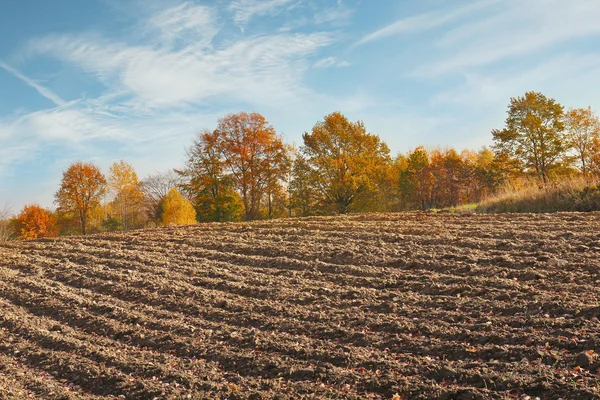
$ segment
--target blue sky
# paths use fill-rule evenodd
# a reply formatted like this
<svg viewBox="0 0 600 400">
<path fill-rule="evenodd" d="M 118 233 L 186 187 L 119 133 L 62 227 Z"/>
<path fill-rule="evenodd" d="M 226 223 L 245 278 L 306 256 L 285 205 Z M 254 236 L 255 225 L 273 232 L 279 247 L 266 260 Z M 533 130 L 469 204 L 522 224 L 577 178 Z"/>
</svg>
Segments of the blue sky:
<svg viewBox="0 0 600 400">
<path fill-rule="evenodd" d="M 183 165 L 185 150 L 199 130 L 215 127 L 218 118 L 233 111 L 261 112 L 290 143 L 301 144 L 301 135 L 325 115 L 338 109 L 353 120 L 363 120 L 368 130 L 383 137 L 395 155 L 421 144 L 475 148 L 491 144 L 490 129 L 502 127 L 509 99 L 531 90 L 540 91 L 567 106 L 600 108 L 600 1 L 594 0 L 213 0 L 0 0 L 0 207 L 8 202 L 16 213 L 26 202 L 52 206 L 54 192 L 58 189 L 63 170 L 76 160 L 94 161 L 106 172 L 112 162 L 124 159 L 135 167 L 140 177 Z"/>
</svg>

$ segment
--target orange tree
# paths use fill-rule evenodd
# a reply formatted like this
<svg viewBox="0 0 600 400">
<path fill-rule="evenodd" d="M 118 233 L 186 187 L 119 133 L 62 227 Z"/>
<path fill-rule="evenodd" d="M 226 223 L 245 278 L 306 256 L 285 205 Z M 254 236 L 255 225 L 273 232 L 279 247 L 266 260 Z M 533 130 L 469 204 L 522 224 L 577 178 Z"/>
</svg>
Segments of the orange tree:
<svg viewBox="0 0 600 400">
<path fill-rule="evenodd" d="M 58 205 L 59 212 L 71 212 L 77 214 L 80 223 L 81 233 L 86 235 L 86 224 L 91 210 L 100 205 L 101 198 L 105 191 L 106 179 L 99 169 L 92 163 L 75 162 L 64 172 L 60 188 L 55 195 L 55 201 Z"/>
<path fill-rule="evenodd" d="M 275 191 L 273 186 L 281 184 L 290 168 L 289 154 L 290 149 L 263 116 L 257 113 L 242 113 L 231 114 L 219 119 L 217 127 L 213 133 L 214 146 L 217 152 L 219 161 L 223 163 L 224 170 L 232 181 L 240 194 L 244 209 L 244 216 L 245 220 L 259 219 L 261 202 L 266 201 L 267 189 L 271 192 Z"/>
<path fill-rule="evenodd" d="M 26 205 L 17 217 L 15 226 L 17 236 L 21 239 L 28 240 L 47 237 L 56 237 L 58 233 L 55 216 L 50 212 L 37 205 Z"/>
</svg>

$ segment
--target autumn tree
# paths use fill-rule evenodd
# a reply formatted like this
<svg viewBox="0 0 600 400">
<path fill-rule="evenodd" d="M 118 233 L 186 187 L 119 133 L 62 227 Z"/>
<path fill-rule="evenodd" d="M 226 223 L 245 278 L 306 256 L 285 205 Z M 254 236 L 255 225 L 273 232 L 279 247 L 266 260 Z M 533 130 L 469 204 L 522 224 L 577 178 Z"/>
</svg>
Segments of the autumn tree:
<svg viewBox="0 0 600 400">
<path fill-rule="evenodd" d="M 328 115 L 314 126 L 311 132 L 303 134 L 303 144 L 301 151 L 311 171 L 311 178 L 326 205 L 331 206 L 337 212 L 343 214 L 353 210 L 357 204 L 369 200 L 374 200 L 378 198 L 381 187 L 389 175 L 390 171 L 391 159 L 387 145 L 376 135 L 367 132 L 362 122 L 351 122 L 338 111 Z"/>
<path fill-rule="evenodd" d="M 226 173 L 226 162 L 222 156 L 221 145 L 218 134 L 207 130 L 200 133 L 192 145 L 187 151 L 186 169 L 176 170 L 186 181 L 181 186 L 191 199 L 195 207 L 198 221 L 203 222 L 213 221 L 218 222 L 236 220 L 241 212 L 241 199 L 235 188 L 235 182 L 231 174 Z"/>
<path fill-rule="evenodd" d="M 184 182 L 183 178 L 173 170 L 168 170 L 168 171 L 151 175 L 144 179 L 140 184 L 140 189 L 144 195 L 143 200 L 143 207 L 147 218 L 157 224 L 159 223 L 159 208 L 161 200 L 168 194 L 171 189 L 180 187 Z"/>
<path fill-rule="evenodd" d="M 168 193 L 161 201 L 159 206 L 160 224 L 164 226 L 167 226 L 171 224 L 178 225 L 190 225 L 196 223 L 196 212 L 190 202 L 182 196 L 177 189 L 173 188 Z"/>
<path fill-rule="evenodd" d="M 143 197 L 144 196 L 140 188 L 140 183 L 133 167 L 129 164 L 122 160 L 111 165 L 108 180 L 108 187 L 115 198 L 112 203 L 113 207 L 118 217 L 117 219 L 123 230 L 128 230 L 135 226 L 139 220 Z"/>
<path fill-rule="evenodd" d="M 73 164 L 64 172 L 60 188 L 55 195 L 55 201 L 58 205 L 59 211 L 64 212 L 71 212 L 77 214 L 79 221 L 82 235 L 86 235 L 86 224 L 91 210 L 99 206 L 102 195 L 105 193 L 106 179 L 99 169 L 92 163 L 87 163 L 77 162 Z"/>
<path fill-rule="evenodd" d="M 56 225 L 56 217 L 50 212 L 37 205 L 26 205 L 16 219 L 16 232 L 19 238 L 25 240 L 29 240 L 47 237 L 55 237 L 59 234 Z"/>
<path fill-rule="evenodd" d="M 435 178 L 432 171 L 429 152 L 423 147 L 419 146 L 406 156 L 401 156 L 397 162 L 400 169 L 399 176 L 399 188 L 402 200 L 410 208 L 414 205 L 421 209 L 425 210 L 434 206 L 433 191 L 434 190 Z"/>
<path fill-rule="evenodd" d="M 568 144 L 574 152 L 581 172 L 585 175 L 587 175 L 594 163 L 594 157 L 597 151 L 595 148 L 597 142 L 600 138 L 600 119 L 592 111 L 590 107 L 577 109 L 570 109 L 565 115 L 565 122 Z"/>
<path fill-rule="evenodd" d="M 215 137 L 214 145 L 217 150 L 218 158 L 223 163 L 225 171 L 229 174 L 242 199 L 245 220 L 259 219 L 261 203 L 265 201 L 267 187 L 280 184 L 289 166 L 289 147 L 284 144 L 281 136 L 277 135 L 274 129 L 263 116 L 257 113 L 248 113 L 242 112 L 237 114 L 230 114 L 220 119 L 217 127 L 213 133 Z"/>
<path fill-rule="evenodd" d="M 292 209 L 296 211 L 298 215 L 303 216 L 313 215 L 316 211 L 318 198 L 318 190 L 312 178 L 312 170 L 306 159 L 299 153 L 293 163 L 293 167 L 291 173 L 291 180 L 288 189 Z"/>
<path fill-rule="evenodd" d="M 564 122 L 563 107 L 553 99 L 547 97 L 540 93 L 528 92 L 523 97 L 511 98 L 504 130 L 492 130 L 494 142 L 494 149 L 500 156 L 504 155 L 519 161 L 524 168 L 533 171 L 538 178 L 545 184 L 549 178 L 549 172 L 554 168 L 560 166 L 568 146 L 564 131 Z"/>
</svg>

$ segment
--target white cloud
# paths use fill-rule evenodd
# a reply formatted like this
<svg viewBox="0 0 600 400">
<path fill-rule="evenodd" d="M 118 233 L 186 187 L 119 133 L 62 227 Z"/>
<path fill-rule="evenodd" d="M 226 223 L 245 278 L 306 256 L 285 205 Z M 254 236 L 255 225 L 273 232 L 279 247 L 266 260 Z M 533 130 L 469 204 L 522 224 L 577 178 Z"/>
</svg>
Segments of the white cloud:
<svg viewBox="0 0 600 400">
<path fill-rule="evenodd" d="M 445 74 L 489 65 L 510 58 L 531 55 L 578 38 L 600 36 L 600 3 L 595 0 L 580 0 L 576 2 L 565 2 L 561 0 L 540 0 L 524 2 L 516 0 L 507 0 L 500 11 L 455 28 L 444 34 L 437 44 L 435 51 L 443 55 L 439 59 L 419 71 L 416 75 L 427 76 Z"/>
<path fill-rule="evenodd" d="M 196 5 L 190 2 L 185 2 L 178 5 L 160 11 L 150 17 L 146 22 L 147 28 L 158 31 L 160 38 L 164 44 L 171 45 L 181 42 L 185 44 L 202 47 L 210 44 L 212 40 L 218 32 L 216 11 L 211 7 Z"/>
<path fill-rule="evenodd" d="M 427 13 L 411 17 L 401 19 L 385 27 L 366 35 L 358 41 L 355 45 L 360 45 L 369 42 L 405 33 L 415 33 L 433 29 L 448 24 L 468 15 L 497 3 L 501 0 L 481 0 L 471 4 L 460 7 L 454 10 L 445 10 Z"/>
<path fill-rule="evenodd" d="M 82 68 L 87 72 L 96 74 L 109 88 L 129 91 L 148 105 L 173 106 L 188 102 L 200 102 L 212 96 L 223 95 L 237 100 L 271 104 L 295 97 L 297 90 L 302 90 L 300 79 L 304 70 L 305 59 L 320 49 L 330 45 L 334 40 L 328 33 L 296 34 L 282 33 L 275 35 L 243 39 L 221 49 L 201 49 L 187 47 L 177 51 L 164 48 L 154 48 L 147 46 L 129 46 L 123 43 L 109 42 L 101 38 L 64 35 L 32 41 L 27 52 L 30 56 L 36 54 L 47 54 Z"/>
<path fill-rule="evenodd" d="M 319 60 L 315 62 L 314 67 L 317 68 L 341 67 L 347 67 L 351 65 L 347 61 L 339 60 L 335 57 L 328 57 Z"/>
<path fill-rule="evenodd" d="M 233 0 L 228 8 L 234 14 L 233 19 L 236 24 L 242 28 L 255 16 L 274 15 L 280 12 L 282 8 L 291 4 L 295 0 Z"/>
<path fill-rule="evenodd" d="M 314 20 L 315 24 L 323 24 L 328 23 L 337 26 L 341 26 L 345 25 L 349 23 L 353 15 L 355 10 L 351 8 L 344 4 L 342 0 L 337 0 L 336 5 L 331 7 L 316 10 Z"/>
<path fill-rule="evenodd" d="M 36 90 L 41 95 L 51 101 L 56 105 L 64 105 L 65 101 L 57 95 L 50 90 L 33 80 L 26 76 L 18 70 L 12 67 L 0 60 L 0 67 L 25 83 Z"/>
</svg>

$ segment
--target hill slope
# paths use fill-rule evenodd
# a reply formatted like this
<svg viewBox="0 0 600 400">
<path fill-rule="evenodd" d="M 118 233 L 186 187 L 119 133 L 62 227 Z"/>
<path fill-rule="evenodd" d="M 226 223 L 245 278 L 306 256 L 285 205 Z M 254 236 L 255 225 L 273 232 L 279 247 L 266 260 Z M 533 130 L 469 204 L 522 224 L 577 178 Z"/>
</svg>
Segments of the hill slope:
<svg viewBox="0 0 600 400">
<path fill-rule="evenodd" d="M 597 398 L 597 359 L 580 353 L 600 349 L 600 260 L 600 215 L 570 213 L 547 215 L 469 215 L 410 213 L 288 220 L 243 224 L 201 225 L 46 241 L 0 244 L 0 398 L 21 398 L 27 394 L 40 398 L 227 398 L 231 399 L 366 398 L 510 398 L 524 393 L 545 398 Z"/>
</svg>

